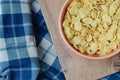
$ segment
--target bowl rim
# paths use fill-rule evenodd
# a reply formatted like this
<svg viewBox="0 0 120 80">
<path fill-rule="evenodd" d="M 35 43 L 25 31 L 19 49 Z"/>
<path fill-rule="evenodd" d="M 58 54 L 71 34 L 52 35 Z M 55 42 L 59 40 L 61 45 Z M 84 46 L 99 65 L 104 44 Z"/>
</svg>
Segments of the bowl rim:
<svg viewBox="0 0 120 80">
<path fill-rule="evenodd" d="M 84 53 L 79 52 L 74 48 L 72 47 L 65 37 L 65 35 L 64 35 L 62 27 L 63 27 L 61 23 L 62 23 L 62 18 L 63 18 L 65 13 L 64 10 L 67 9 L 68 6 L 71 1 L 74 1 L 72 0 L 66 0 L 62 7 L 60 11 L 59 18 L 59 26 L 60 34 L 64 42 L 69 48 L 70 49 L 75 53 L 84 58 L 91 59 L 99 59 L 97 60 L 102 59 L 104 59 L 112 57 L 120 52 L 120 46 L 113 51 L 111 53 L 104 56 L 95 57 L 87 55 L 82 54 Z"/>
</svg>

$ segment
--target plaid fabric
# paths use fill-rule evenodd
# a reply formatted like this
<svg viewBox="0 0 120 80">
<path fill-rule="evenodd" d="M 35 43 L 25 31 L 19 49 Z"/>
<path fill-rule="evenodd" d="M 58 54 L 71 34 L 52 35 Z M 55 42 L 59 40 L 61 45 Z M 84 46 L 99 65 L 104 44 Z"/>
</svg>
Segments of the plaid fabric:
<svg viewBox="0 0 120 80">
<path fill-rule="evenodd" d="M 57 57 L 55 49 L 50 36 L 47 28 L 43 17 L 41 11 L 39 7 L 38 1 L 36 0 L 33 1 L 35 2 L 32 2 L 32 7 L 33 19 L 31 20 L 35 20 L 33 22 L 35 28 L 33 29 L 35 29 L 36 43 L 36 44 L 38 47 L 37 49 L 40 54 L 37 55 L 39 55 L 40 63 L 40 69 L 41 67 L 40 73 L 38 79 L 42 80 L 46 79 L 47 80 L 65 80 L 64 74 L 63 74 L 60 63 L 59 62 L 58 57 Z"/>
<path fill-rule="evenodd" d="M 60 67 L 59 61 L 55 53 L 56 53 L 52 42 L 45 23 L 41 12 L 37 0 L 0 0 L 0 80 L 65 80 L 65 78 L 62 72 L 61 65 Z M 37 48 L 36 46 L 37 44 Z"/>
<path fill-rule="evenodd" d="M 100 80 L 120 80 L 120 72 L 118 72 L 113 74 L 112 74 L 103 78 L 99 79 Z"/>
</svg>

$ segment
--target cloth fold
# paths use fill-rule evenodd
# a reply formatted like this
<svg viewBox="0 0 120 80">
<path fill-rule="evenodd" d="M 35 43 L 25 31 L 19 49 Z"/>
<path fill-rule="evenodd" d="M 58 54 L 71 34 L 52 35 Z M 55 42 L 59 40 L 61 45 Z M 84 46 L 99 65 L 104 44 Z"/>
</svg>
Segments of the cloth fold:
<svg viewBox="0 0 120 80">
<path fill-rule="evenodd" d="M 112 74 L 99 79 L 100 80 L 120 80 L 120 72 L 119 72 Z"/>
<path fill-rule="evenodd" d="M 36 0 L 1 0 L 0 3 L 0 80 L 65 80 L 64 74 L 63 73 L 58 59 L 52 42 L 48 31 L 43 17 L 39 7 L 38 1 Z"/>
</svg>

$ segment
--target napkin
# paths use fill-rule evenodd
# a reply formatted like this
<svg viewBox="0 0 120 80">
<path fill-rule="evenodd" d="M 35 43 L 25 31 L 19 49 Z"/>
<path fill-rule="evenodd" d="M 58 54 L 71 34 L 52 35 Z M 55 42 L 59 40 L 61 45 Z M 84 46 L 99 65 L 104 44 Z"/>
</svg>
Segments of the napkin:
<svg viewBox="0 0 120 80">
<path fill-rule="evenodd" d="M 120 72 L 119 72 L 112 74 L 98 80 L 120 80 Z"/>
<path fill-rule="evenodd" d="M 55 49 L 48 31 L 43 17 L 37 0 L 0 0 L 0 80 L 65 80 L 65 78 L 60 65 Z"/>
</svg>

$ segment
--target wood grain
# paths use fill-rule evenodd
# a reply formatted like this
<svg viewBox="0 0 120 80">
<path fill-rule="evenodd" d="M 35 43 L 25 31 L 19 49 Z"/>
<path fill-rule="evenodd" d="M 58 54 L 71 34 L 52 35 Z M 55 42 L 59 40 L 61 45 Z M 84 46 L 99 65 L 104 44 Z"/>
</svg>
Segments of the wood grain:
<svg viewBox="0 0 120 80">
<path fill-rule="evenodd" d="M 108 59 L 102 60 L 93 60 L 85 59 L 79 56 L 70 50 L 67 46 L 63 41 L 61 36 L 60 35 L 58 23 L 59 14 L 62 6 L 64 4 L 65 0 L 39 0 L 41 9 L 49 30 L 52 38 L 55 45 L 56 51 L 57 49 L 57 54 L 58 56 L 63 69 L 63 71 L 65 74 L 66 80 L 97 80 L 97 79 L 105 76 L 109 74 L 111 74 L 117 71 L 114 66 L 115 60 L 116 62 L 119 58 L 118 55 Z"/>
</svg>

